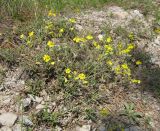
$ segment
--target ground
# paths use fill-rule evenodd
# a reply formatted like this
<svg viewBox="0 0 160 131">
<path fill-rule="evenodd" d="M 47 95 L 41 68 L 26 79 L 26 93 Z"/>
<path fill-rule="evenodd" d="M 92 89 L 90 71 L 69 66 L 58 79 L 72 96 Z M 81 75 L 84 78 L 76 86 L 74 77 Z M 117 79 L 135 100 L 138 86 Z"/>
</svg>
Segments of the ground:
<svg viewBox="0 0 160 131">
<path fill-rule="evenodd" d="M 159 25 L 154 25 L 155 17 L 151 14 L 145 16 L 140 9 L 127 9 L 114 5 L 107 5 L 100 9 L 89 9 L 76 13 L 65 14 L 63 18 L 67 20 L 72 17 L 76 19 L 75 29 L 82 34 L 93 34 L 97 39 L 105 34 L 110 33 L 114 38 L 115 43 L 120 40 L 128 36 L 130 32 L 134 32 L 136 38 L 135 43 L 137 47 L 134 55 L 135 59 L 143 59 L 143 64 L 137 69 L 135 69 L 135 74 L 142 81 L 140 85 L 125 85 L 120 83 L 112 82 L 106 84 L 104 83 L 99 84 L 95 94 L 93 98 L 85 103 L 85 93 L 77 95 L 77 98 L 71 99 L 66 99 L 67 96 L 64 91 L 58 88 L 56 78 L 53 78 L 43 86 L 43 82 L 32 79 L 32 74 L 29 74 L 21 64 L 9 65 L 3 58 L 0 58 L 0 130 L 5 131 L 37 130 L 44 131 L 44 130 L 49 131 L 53 130 L 62 131 L 106 131 L 110 130 L 141 131 L 159 131 L 160 127 L 160 101 L 159 97 L 160 91 L 160 34 L 156 32 L 159 28 Z M 14 32 L 16 27 L 11 19 L 9 23 L 4 22 L 0 23 L 1 34 L 0 37 L 0 45 L 2 49 L 11 48 L 17 48 L 21 43 L 18 35 Z M 12 43 L 5 32 L 8 29 L 12 31 L 11 35 L 13 41 Z M 66 45 L 65 40 L 57 39 L 52 40 L 59 42 L 59 45 Z M 138 116 L 138 120 L 134 120 L 134 115 Z M 57 21 L 63 17 L 58 16 Z M 12 54 L 6 58 L 12 58 Z M 38 80 L 44 77 L 39 76 Z M 89 118 L 86 119 L 86 113 Z M 0 55 L 0 57 L 4 56 L 4 54 Z M 99 96 L 96 96 L 97 91 Z M 81 58 L 86 57 L 82 55 Z M 37 54 L 33 51 L 35 55 Z M 99 114 L 99 109 L 101 109 Z"/>
</svg>

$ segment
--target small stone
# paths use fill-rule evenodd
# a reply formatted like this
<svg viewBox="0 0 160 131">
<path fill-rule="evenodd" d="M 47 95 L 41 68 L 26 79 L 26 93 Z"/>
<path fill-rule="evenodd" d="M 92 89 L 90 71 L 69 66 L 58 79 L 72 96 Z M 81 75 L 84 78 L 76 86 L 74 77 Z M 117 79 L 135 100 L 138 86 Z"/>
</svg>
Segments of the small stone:
<svg viewBox="0 0 160 131">
<path fill-rule="evenodd" d="M 43 89 L 40 93 L 41 96 L 46 97 L 47 96 L 47 92 L 44 90 Z"/>
<path fill-rule="evenodd" d="M 28 94 L 28 97 L 33 101 L 35 101 L 35 99 L 32 94 Z"/>
<path fill-rule="evenodd" d="M 41 103 L 43 99 L 42 97 L 37 97 L 36 95 L 35 100 L 37 103 Z"/>
<path fill-rule="evenodd" d="M 22 131 L 22 129 L 21 124 L 17 124 L 13 126 L 12 130 L 15 131 Z"/>
<path fill-rule="evenodd" d="M 4 127 L 0 128 L 0 131 L 12 131 L 12 129 L 6 126 L 2 126 Z"/>
<path fill-rule="evenodd" d="M 3 84 L 1 84 L 0 87 L 0 91 L 3 91 L 5 88 Z"/>
<path fill-rule="evenodd" d="M 28 116 L 22 116 L 20 119 L 20 120 L 24 125 L 29 126 L 33 126 L 33 124 L 31 120 L 30 120 Z"/>
<path fill-rule="evenodd" d="M 127 128 L 123 131 L 141 131 L 141 129 L 137 126 L 133 126 L 131 127 Z"/>
<path fill-rule="evenodd" d="M 128 14 L 129 16 L 128 12 L 127 12 L 123 9 L 121 7 L 115 6 L 111 6 L 113 7 L 109 7 L 109 9 L 108 9 L 110 13 L 111 13 L 113 17 L 120 19 L 124 19 L 127 18 Z"/>
<path fill-rule="evenodd" d="M 100 34 L 99 33 L 98 38 L 99 40 L 103 40 L 104 39 L 104 35 Z"/>
<path fill-rule="evenodd" d="M 23 99 L 22 102 L 23 105 L 21 105 L 25 108 L 30 106 L 31 102 L 31 98 L 25 98 L 27 99 Z"/>
<path fill-rule="evenodd" d="M 9 104 L 12 98 L 9 96 L 7 96 L 3 98 L 3 104 Z"/>
<path fill-rule="evenodd" d="M 131 14 L 134 18 L 135 17 L 143 18 L 143 14 L 141 14 L 139 10 L 133 10 L 135 11 L 131 12 Z"/>
<path fill-rule="evenodd" d="M 40 110 L 45 108 L 45 105 L 40 104 L 35 107 L 37 108 L 35 109 Z"/>
<path fill-rule="evenodd" d="M 33 102 L 42 103 L 40 102 L 44 99 L 41 97 L 33 96 L 32 94 L 28 94 L 28 96 Z"/>
<path fill-rule="evenodd" d="M 83 29 L 83 27 L 81 25 L 77 24 L 75 26 L 77 30 L 82 31 Z"/>
<path fill-rule="evenodd" d="M 5 126 L 9 126 L 7 127 L 13 126 L 17 119 L 17 115 L 13 113 L 9 112 L 8 113 L 4 113 L 0 115 L 0 123 Z"/>
<path fill-rule="evenodd" d="M 91 125 L 83 125 L 82 127 L 78 126 L 77 126 L 75 131 L 90 131 L 91 129 Z"/>
<path fill-rule="evenodd" d="M 55 127 L 56 131 L 62 131 L 62 128 L 58 126 Z"/>
<path fill-rule="evenodd" d="M 107 130 L 105 126 L 106 125 L 100 125 L 97 130 L 100 131 L 106 131 Z"/>
</svg>

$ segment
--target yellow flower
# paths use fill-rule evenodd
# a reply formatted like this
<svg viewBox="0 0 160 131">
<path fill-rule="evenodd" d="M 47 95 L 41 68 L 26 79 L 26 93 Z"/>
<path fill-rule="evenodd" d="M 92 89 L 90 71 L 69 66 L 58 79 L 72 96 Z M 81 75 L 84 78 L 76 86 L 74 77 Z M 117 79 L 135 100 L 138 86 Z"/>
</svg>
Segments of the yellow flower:
<svg viewBox="0 0 160 131">
<path fill-rule="evenodd" d="M 45 62 L 49 62 L 51 59 L 52 58 L 48 55 L 44 55 L 43 58 L 43 59 Z"/>
<path fill-rule="evenodd" d="M 77 71 L 72 72 L 75 74 L 73 75 L 77 75 Z"/>
<path fill-rule="evenodd" d="M 74 30 L 74 29 L 73 27 L 68 30 L 72 31 Z"/>
<path fill-rule="evenodd" d="M 133 45 L 132 43 L 128 45 L 127 49 L 131 50 L 134 49 L 135 45 L 134 47 L 134 43 Z"/>
<path fill-rule="evenodd" d="M 92 35 L 88 35 L 87 37 L 86 35 L 86 39 L 91 40 L 93 39 L 93 36 Z"/>
<path fill-rule="evenodd" d="M 141 80 L 133 79 L 131 81 L 132 83 L 136 83 L 140 84 L 141 82 Z"/>
<path fill-rule="evenodd" d="M 99 115 L 105 116 L 105 117 L 109 115 L 110 113 L 108 109 L 104 108 L 102 109 L 101 109 L 99 113 L 101 114 Z"/>
<path fill-rule="evenodd" d="M 154 33 L 160 34 L 160 28 L 153 30 L 156 32 Z"/>
<path fill-rule="evenodd" d="M 127 54 L 131 52 L 135 47 L 134 44 L 129 44 L 126 49 L 123 50 L 119 53 L 122 54 Z"/>
<path fill-rule="evenodd" d="M 64 77 L 65 83 L 69 82 L 68 81 L 66 77 Z"/>
<path fill-rule="evenodd" d="M 51 41 L 48 41 L 47 44 L 50 48 L 55 46 L 55 43 Z"/>
<path fill-rule="evenodd" d="M 143 63 L 139 60 L 137 60 L 136 63 L 136 65 L 141 65 Z"/>
<path fill-rule="evenodd" d="M 68 75 L 68 78 L 72 78 L 72 75 Z"/>
<path fill-rule="evenodd" d="M 98 49 L 102 48 L 101 47 L 97 42 L 93 42 L 93 45 Z"/>
<path fill-rule="evenodd" d="M 51 65 L 54 65 L 56 63 L 53 61 L 52 60 Z"/>
<path fill-rule="evenodd" d="M 106 39 L 107 43 L 108 43 L 112 42 L 112 38 L 110 37 L 109 37 Z"/>
<path fill-rule="evenodd" d="M 81 42 L 85 42 L 87 40 L 84 38 L 76 37 L 72 40 L 75 41 L 77 43 Z"/>
<path fill-rule="evenodd" d="M 119 64 L 116 68 L 115 66 L 115 70 L 114 68 L 116 74 L 121 74 L 121 69 Z"/>
<path fill-rule="evenodd" d="M 37 66 L 38 65 L 42 64 L 40 62 L 36 62 Z"/>
<path fill-rule="evenodd" d="M 130 76 L 131 75 L 131 71 L 127 64 L 125 63 L 121 65 L 121 66 L 123 70 L 123 74 L 126 75 Z"/>
<path fill-rule="evenodd" d="M 105 45 L 106 50 L 106 54 L 112 54 L 113 52 L 113 47 L 110 45 Z"/>
<path fill-rule="evenodd" d="M 21 34 L 20 37 L 22 39 L 24 39 L 25 35 L 23 34 Z"/>
<path fill-rule="evenodd" d="M 82 73 L 78 75 L 78 77 L 80 80 L 84 80 L 86 78 L 85 74 Z"/>
<path fill-rule="evenodd" d="M 65 32 L 64 31 L 64 28 L 62 28 L 58 31 L 61 33 Z"/>
<path fill-rule="evenodd" d="M 79 78 L 78 76 L 73 79 L 77 80 L 79 79 Z"/>
<path fill-rule="evenodd" d="M 80 38 L 78 37 L 76 37 L 72 40 L 75 41 L 77 43 L 81 42 L 80 41 Z"/>
<path fill-rule="evenodd" d="M 54 35 L 54 32 L 52 31 L 47 34 L 51 35 Z"/>
<path fill-rule="evenodd" d="M 134 40 L 134 34 L 132 33 L 130 33 L 128 37 L 131 39 L 129 40 Z"/>
<path fill-rule="evenodd" d="M 110 60 L 108 60 L 107 63 L 110 67 L 111 66 L 113 65 L 113 62 Z"/>
<path fill-rule="evenodd" d="M 32 37 L 34 34 L 33 30 L 31 33 L 30 31 L 28 35 L 30 36 L 28 37 Z"/>
<path fill-rule="evenodd" d="M 84 38 L 80 38 L 81 43 L 82 42 L 86 42 L 86 39 Z"/>
<path fill-rule="evenodd" d="M 94 40 L 93 44 L 95 47 L 99 44 L 95 41 Z"/>
<path fill-rule="evenodd" d="M 128 69 L 128 65 L 125 63 L 121 65 L 123 69 Z"/>
<path fill-rule="evenodd" d="M 98 45 L 97 44 L 96 49 L 100 49 L 101 47 L 102 46 Z"/>
<path fill-rule="evenodd" d="M 66 74 L 70 74 L 71 72 L 72 71 L 68 68 L 65 70 Z"/>
<path fill-rule="evenodd" d="M 120 41 L 118 44 L 118 48 L 120 51 L 123 47 L 123 45 Z"/>
<path fill-rule="evenodd" d="M 74 18 L 70 18 L 69 21 L 71 23 L 76 23 L 76 20 Z"/>
<path fill-rule="evenodd" d="M 31 41 L 29 40 L 27 40 L 27 44 L 30 45 L 31 45 Z"/>
<path fill-rule="evenodd" d="M 45 29 L 50 30 L 53 28 L 53 23 L 51 22 L 47 22 L 45 28 Z"/>
<path fill-rule="evenodd" d="M 48 13 L 49 18 L 50 17 L 52 16 L 56 17 L 56 13 L 53 13 L 51 9 Z"/>
<path fill-rule="evenodd" d="M 83 83 L 84 84 L 88 84 L 88 81 L 84 80 Z"/>
</svg>

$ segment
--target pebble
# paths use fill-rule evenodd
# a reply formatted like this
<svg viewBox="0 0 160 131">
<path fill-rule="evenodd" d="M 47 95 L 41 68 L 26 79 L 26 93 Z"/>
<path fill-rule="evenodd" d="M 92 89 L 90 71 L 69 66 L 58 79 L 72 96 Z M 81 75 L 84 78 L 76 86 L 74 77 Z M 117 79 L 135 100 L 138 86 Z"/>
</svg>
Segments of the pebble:
<svg viewBox="0 0 160 131">
<path fill-rule="evenodd" d="M 23 107 L 26 108 L 30 106 L 31 102 L 31 98 L 26 98 L 22 100 Z"/>
<path fill-rule="evenodd" d="M 18 118 L 16 114 L 9 112 L 5 113 L 4 113 L 0 115 L 0 123 L 5 126 L 9 126 L 7 127 L 13 126 L 17 119 Z"/>
<path fill-rule="evenodd" d="M 4 127 L 0 128 L 0 131 L 12 131 L 12 129 L 6 126 L 2 126 Z"/>
<path fill-rule="evenodd" d="M 45 108 L 45 105 L 39 104 L 36 106 L 36 110 L 40 110 Z"/>
<path fill-rule="evenodd" d="M 19 118 L 21 119 L 20 120 L 24 125 L 29 126 L 33 126 L 33 122 L 30 120 L 28 116 L 23 116 Z"/>
<path fill-rule="evenodd" d="M 78 126 L 77 126 L 75 131 L 91 131 L 91 125 L 83 125 L 82 127 Z"/>
<path fill-rule="evenodd" d="M 127 128 L 123 131 L 141 131 L 139 127 L 137 126 L 133 126 L 131 127 Z"/>
<path fill-rule="evenodd" d="M 106 129 L 105 125 L 100 125 L 97 130 L 100 131 L 106 131 Z"/>
<path fill-rule="evenodd" d="M 15 124 L 12 129 L 14 131 L 22 131 L 22 127 L 21 124 Z"/>
</svg>

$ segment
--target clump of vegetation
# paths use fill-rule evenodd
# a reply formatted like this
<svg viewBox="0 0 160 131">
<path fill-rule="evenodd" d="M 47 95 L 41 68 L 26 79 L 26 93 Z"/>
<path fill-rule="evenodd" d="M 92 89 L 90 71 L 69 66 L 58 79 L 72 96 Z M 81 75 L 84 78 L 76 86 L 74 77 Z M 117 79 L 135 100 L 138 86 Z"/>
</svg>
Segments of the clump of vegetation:
<svg viewBox="0 0 160 131">
<path fill-rule="evenodd" d="M 128 103 L 130 104 L 126 103 L 124 106 L 125 108 L 122 114 L 120 115 L 124 115 L 127 116 L 129 120 L 131 123 L 134 122 L 139 123 L 139 118 L 143 117 L 142 116 L 142 114 L 141 113 L 136 111 L 135 109 L 135 105 L 132 103 Z"/>
<path fill-rule="evenodd" d="M 121 85 L 125 85 L 131 86 L 136 84 L 140 84 L 141 82 L 134 74 L 133 67 L 138 68 L 142 64 L 141 60 L 132 59 L 132 54 L 136 48 L 135 39 L 135 35 L 131 32 L 123 41 L 116 41 L 115 36 L 109 33 L 99 37 L 91 33 L 86 33 L 78 32 L 75 27 L 76 22 L 76 18 L 72 18 L 65 20 L 61 20 L 57 22 L 56 18 L 58 14 L 52 10 L 50 10 L 45 18 L 41 28 L 37 32 L 32 30 L 26 33 L 20 34 L 19 37 L 21 41 L 21 45 L 16 48 L 6 49 L 2 49 L 0 55 L 4 60 L 10 64 L 15 64 L 22 65 L 31 79 L 27 82 L 29 87 L 29 91 L 31 94 L 38 95 L 42 90 L 46 90 L 52 97 L 53 94 L 63 93 L 64 100 L 69 109 L 67 110 L 71 110 L 70 103 L 74 100 L 87 104 L 91 105 L 98 102 L 101 98 L 101 95 L 99 91 L 99 86 L 103 84 L 106 85 L 113 83 Z M 52 112 L 48 114 L 45 112 L 48 110 L 44 110 L 37 118 L 43 118 L 44 121 L 48 121 L 51 125 L 55 125 L 57 122 L 57 115 L 52 117 Z M 79 114 L 84 113 L 86 119 L 90 119 L 94 121 L 98 116 L 97 112 L 89 108 L 80 110 Z M 109 114 L 104 110 L 99 109 L 101 115 L 106 116 Z M 9 55 L 12 50 L 17 50 L 17 53 L 13 52 L 14 55 Z M 54 80 L 55 81 L 53 85 L 50 83 Z M 50 88 L 45 87 L 49 86 Z"/>
</svg>

